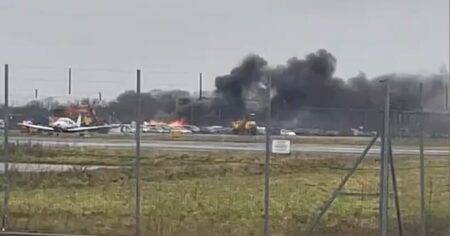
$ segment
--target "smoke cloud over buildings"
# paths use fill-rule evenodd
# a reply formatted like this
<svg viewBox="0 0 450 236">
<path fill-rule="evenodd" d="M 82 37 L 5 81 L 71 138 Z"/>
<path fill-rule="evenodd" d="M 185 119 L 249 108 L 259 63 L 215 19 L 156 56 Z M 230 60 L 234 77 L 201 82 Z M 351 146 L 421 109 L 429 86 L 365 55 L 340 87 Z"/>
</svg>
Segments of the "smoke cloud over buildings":
<svg viewBox="0 0 450 236">
<path fill-rule="evenodd" d="M 192 96 L 189 92 L 181 90 L 164 91 L 160 90 L 144 91 L 141 97 L 143 106 L 142 113 L 144 119 L 154 119 L 169 120 L 181 118 L 198 125 L 220 125 L 229 126 L 231 121 L 242 118 L 246 113 L 255 113 L 256 120 L 263 126 L 266 118 L 265 110 L 267 106 L 267 78 L 271 78 L 271 93 L 272 117 L 274 124 L 280 127 L 318 127 L 328 130 L 346 130 L 350 127 L 367 127 L 371 130 L 376 130 L 381 120 L 379 116 L 383 106 L 385 92 L 383 84 L 378 81 L 388 79 L 391 86 L 391 107 L 394 113 L 400 111 L 410 113 L 418 110 L 420 106 L 419 87 L 423 82 L 423 103 L 426 111 L 445 111 L 445 101 L 448 73 L 446 69 L 431 75 L 391 74 L 370 78 L 362 72 L 351 78 L 339 78 L 334 75 L 338 62 L 337 58 L 323 48 L 302 58 L 291 57 L 284 64 L 274 66 L 260 56 L 253 54 L 247 56 L 227 74 L 216 77 L 214 96 L 199 100 L 197 96 Z M 125 91 L 112 101 L 96 103 L 97 114 L 112 121 L 129 123 L 135 119 L 137 98 L 135 91 Z M 16 109 L 17 113 L 34 115 L 39 114 L 48 114 L 53 108 L 59 105 L 49 101 L 40 102 L 36 101 Z M 394 120 L 398 121 L 399 129 L 405 126 L 416 127 L 413 116 L 396 113 Z M 435 130 L 443 130 L 446 124 L 445 119 L 440 118 L 431 124 Z"/>
<path fill-rule="evenodd" d="M 272 79 L 272 109 L 274 114 L 282 113 L 284 118 L 294 118 L 302 111 L 301 107 L 316 107 L 380 109 L 384 100 L 384 87 L 379 81 L 383 79 L 388 79 L 391 86 L 392 102 L 392 108 L 402 110 L 414 110 L 419 108 L 419 89 L 420 83 L 424 83 L 424 104 L 426 109 L 437 110 L 443 110 L 444 106 L 446 81 L 449 75 L 441 73 L 427 76 L 402 74 L 389 74 L 369 79 L 362 71 L 356 76 L 345 80 L 334 76 L 338 60 L 332 54 L 323 49 L 321 49 L 313 53 L 307 55 L 303 58 L 289 58 L 285 64 L 272 67 L 265 59 L 257 55 L 250 55 L 244 58 L 241 64 L 231 70 L 230 74 L 216 77 L 216 92 L 217 96 L 214 107 L 226 111 L 231 116 L 238 117 L 250 110 L 248 104 L 255 103 L 263 103 L 264 89 L 258 84 L 265 83 L 268 76 Z"/>
</svg>

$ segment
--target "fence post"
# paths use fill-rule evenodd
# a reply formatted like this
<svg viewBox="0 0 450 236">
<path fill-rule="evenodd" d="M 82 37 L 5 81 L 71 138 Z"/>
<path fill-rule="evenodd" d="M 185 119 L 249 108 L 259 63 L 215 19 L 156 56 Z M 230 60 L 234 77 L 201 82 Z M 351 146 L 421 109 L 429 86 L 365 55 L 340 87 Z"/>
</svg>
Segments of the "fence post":
<svg viewBox="0 0 450 236">
<path fill-rule="evenodd" d="M 5 123 L 4 132 L 4 176 L 5 183 L 4 192 L 3 206 L 2 223 L 2 231 L 7 230 L 8 226 L 9 208 L 8 210 L 10 181 L 9 174 L 9 147 L 8 143 L 9 119 L 9 103 L 8 105 L 9 99 L 9 69 L 8 64 L 5 64 L 4 69 L 4 87 L 5 92 L 4 111 L 4 125 Z"/>
<path fill-rule="evenodd" d="M 450 220 L 450 156 L 449 154 L 448 161 L 448 205 L 449 209 L 448 216 Z M 450 96 L 447 95 L 450 93 L 450 88 L 447 82 L 446 90 L 446 97 L 447 103 L 446 101 L 447 108 L 446 106 L 447 112 L 447 116 L 450 109 Z M 448 127 L 448 132 L 450 135 L 450 116 L 448 116 L 448 122 L 449 120 Z M 447 76 L 449 81 L 448 82 L 450 82 L 450 76 Z M 449 227 L 449 236 L 450 236 L 450 225 Z M 450 141 L 449 143 L 449 151 L 450 149 Z"/>
<path fill-rule="evenodd" d="M 264 167 L 264 236 L 269 236 L 269 174 L 270 166 L 269 168 L 270 162 L 270 143 L 271 121 L 271 79 L 269 76 L 267 79 L 267 88 L 266 108 L 267 112 L 266 117 L 267 121 L 266 122 L 266 149 Z"/>
<path fill-rule="evenodd" d="M 141 236 L 141 202 L 140 171 L 140 136 L 141 114 L 141 76 L 141 72 L 138 68 L 137 73 L 136 81 L 137 107 L 136 121 L 135 136 L 136 146 L 135 169 L 135 176 L 136 178 L 135 189 L 135 236 Z"/>
<path fill-rule="evenodd" d="M 389 132 L 390 124 L 390 91 L 389 80 L 384 80 L 385 86 L 385 100 L 383 128 L 383 137 L 381 158 L 380 183 L 379 208 L 379 228 L 381 236 L 387 236 L 388 230 L 388 194 L 389 190 L 388 187 L 389 165 L 388 159 L 389 153 L 388 142 L 390 138 L 390 130 Z"/>
<path fill-rule="evenodd" d="M 421 235 L 424 236 L 426 235 L 426 220 L 425 197 L 425 173 L 424 150 L 424 123 L 423 100 L 423 83 L 420 83 L 419 92 L 420 106 L 419 119 L 420 125 L 419 123 L 420 132 L 419 141 L 420 163 L 420 203 L 421 229 Z"/>
</svg>

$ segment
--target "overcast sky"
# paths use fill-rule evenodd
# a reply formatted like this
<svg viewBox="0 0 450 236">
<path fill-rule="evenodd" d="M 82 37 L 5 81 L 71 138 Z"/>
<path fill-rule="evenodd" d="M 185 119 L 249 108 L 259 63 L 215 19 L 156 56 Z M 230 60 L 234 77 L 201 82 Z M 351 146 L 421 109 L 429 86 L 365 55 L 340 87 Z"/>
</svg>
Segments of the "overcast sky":
<svg viewBox="0 0 450 236">
<path fill-rule="evenodd" d="M 221 1 L 205 0 L 194 1 L 182 0 L 175 1 L 169 0 L 116 0 L 30 1 L 0 0 L 0 63 L 10 63 L 12 101 L 18 103 L 33 99 L 34 88 L 39 88 L 39 96 L 63 96 L 67 90 L 67 77 L 66 68 L 73 67 L 74 97 L 88 96 L 95 97 L 100 90 L 106 99 L 112 99 L 120 92 L 135 87 L 134 73 L 135 68 L 143 68 L 144 90 L 178 88 L 192 91 L 197 88 L 198 73 L 203 72 L 207 89 L 213 89 L 215 76 L 227 73 L 249 53 L 262 55 L 271 65 L 281 64 L 293 56 L 301 57 L 320 48 L 328 49 L 338 60 L 336 76 L 346 78 L 357 74 L 361 70 L 371 77 L 387 73 L 435 73 L 442 64 L 449 65 L 449 0 L 310 0 L 274 1 L 254 0 L 225 0 Z"/>
</svg>

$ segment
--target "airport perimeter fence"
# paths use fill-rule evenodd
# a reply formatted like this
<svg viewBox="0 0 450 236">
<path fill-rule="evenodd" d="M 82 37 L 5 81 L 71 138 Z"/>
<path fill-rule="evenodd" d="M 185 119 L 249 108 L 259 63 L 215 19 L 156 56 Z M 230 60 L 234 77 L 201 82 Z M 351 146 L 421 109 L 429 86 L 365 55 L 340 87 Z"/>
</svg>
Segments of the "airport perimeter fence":
<svg viewBox="0 0 450 236">
<path fill-rule="evenodd" d="M 3 148 L 2 175 L 2 227 L 6 231 L 94 235 L 261 235 L 265 233 L 280 235 L 376 235 L 381 229 L 379 215 L 381 156 L 383 144 L 382 139 L 372 139 L 383 130 L 384 112 L 380 110 L 305 107 L 303 115 L 296 123 L 280 121 L 282 117 L 272 117 L 270 139 L 280 143 L 282 150 L 288 142 L 288 150 L 274 151 L 270 144 L 270 164 L 265 165 L 266 136 L 263 132 L 256 135 L 235 135 L 225 128 L 213 134 L 183 134 L 179 132 L 152 134 L 138 128 L 127 133 L 49 134 L 20 132 L 14 125 L 27 117 L 21 110 L 11 106 L 4 114 L 7 126 Z M 419 235 L 425 231 L 429 235 L 448 235 L 450 214 L 450 174 L 448 142 L 448 112 L 391 111 L 389 118 L 396 191 L 394 191 L 391 171 L 388 186 L 387 229 L 390 235 L 399 235 L 399 224 L 404 235 Z M 102 86 L 111 85 L 115 81 L 88 79 L 92 93 L 76 95 L 75 86 L 60 81 L 61 90 L 72 90 L 67 99 L 93 97 Z M 116 71 L 95 69 L 95 73 L 116 73 L 123 77 L 130 89 L 139 92 L 140 71 Z M 149 115 L 139 108 L 145 105 L 138 95 L 127 112 L 138 125 Z M 17 75 L 10 69 L 11 100 L 15 100 L 14 87 L 19 88 Z M 72 68 L 71 80 L 89 76 L 82 69 Z M 58 70 L 57 74 L 48 74 L 43 77 L 66 79 L 68 70 Z M 257 117 L 258 126 L 269 125 L 265 117 Z M 217 126 L 228 126 L 230 121 L 218 119 Z M 421 145 L 424 151 L 423 171 L 421 171 Z M 116 89 L 118 94 L 126 83 L 121 83 Z M 213 118 L 209 118 L 207 125 L 214 125 Z M 282 128 L 298 134 L 287 132 L 280 134 Z M 396 209 L 399 204 L 401 224 Z M 45 100 L 50 109 L 52 100 Z M 114 114 L 110 114 L 110 121 L 114 121 Z M 49 68 L 37 68 L 39 72 Z"/>
</svg>

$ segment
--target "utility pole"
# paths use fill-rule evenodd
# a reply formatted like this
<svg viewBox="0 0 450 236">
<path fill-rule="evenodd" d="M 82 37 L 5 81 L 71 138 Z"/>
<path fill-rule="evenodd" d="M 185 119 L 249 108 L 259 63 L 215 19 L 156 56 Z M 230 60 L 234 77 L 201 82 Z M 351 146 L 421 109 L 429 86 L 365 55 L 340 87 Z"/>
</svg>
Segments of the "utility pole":
<svg viewBox="0 0 450 236">
<path fill-rule="evenodd" d="M 390 91 L 389 80 L 382 80 L 385 84 L 385 100 L 383 128 L 383 137 L 382 144 L 381 156 L 380 181 L 379 207 L 379 228 L 381 236 L 387 236 L 388 230 L 388 194 L 389 190 L 388 187 L 389 165 L 388 159 L 389 157 L 389 148 L 388 148 L 390 136 L 390 130 L 389 132 L 390 124 Z"/>
<path fill-rule="evenodd" d="M 191 100 L 190 105 L 190 123 L 193 124 L 194 124 L 194 101 Z"/>
<path fill-rule="evenodd" d="M 448 96 L 449 89 L 448 88 L 448 84 L 446 84 L 445 89 L 445 110 L 449 111 L 447 110 L 449 110 L 448 107 L 449 107 L 448 105 L 449 101 Z"/>
<path fill-rule="evenodd" d="M 38 97 L 38 89 L 35 89 L 35 99 L 39 98 Z"/>
<path fill-rule="evenodd" d="M 141 97 L 141 72 L 138 68 L 137 73 L 136 81 L 137 105 L 136 123 L 135 134 L 136 147 L 135 168 L 135 178 L 136 176 L 135 192 L 135 236 L 141 236 L 141 222 L 140 218 L 141 214 L 140 209 L 141 211 L 141 202 L 140 197 L 141 199 L 140 176 L 140 138 L 141 112 L 141 108 L 142 104 Z"/>
<path fill-rule="evenodd" d="M 9 145 L 8 141 L 9 123 L 9 69 L 8 64 L 4 64 L 4 90 L 5 88 L 4 95 L 5 93 L 4 102 L 4 145 L 3 143 L 4 151 L 4 174 L 5 178 L 4 195 L 3 203 L 2 226 L 2 231 L 8 230 L 9 216 L 9 208 L 8 210 L 9 202 L 9 185 L 10 181 L 9 172 Z"/>
<path fill-rule="evenodd" d="M 424 150 L 424 123 L 423 100 L 423 83 L 420 83 L 419 92 L 420 106 L 419 119 L 420 125 L 419 123 L 420 132 L 419 141 L 420 163 L 420 207 L 421 213 L 420 211 L 421 219 L 421 235 L 424 236 L 426 235 L 426 220 L 425 197 L 425 173 Z"/>
<path fill-rule="evenodd" d="M 175 110 L 174 108 L 176 116 L 178 116 L 179 104 L 179 98 L 175 98 Z"/>
<path fill-rule="evenodd" d="M 264 168 L 264 236 L 269 236 L 269 186 L 270 154 L 270 144 L 271 140 L 270 136 L 271 128 L 271 78 L 267 76 L 267 82 L 266 113 L 266 144 Z"/>
<path fill-rule="evenodd" d="M 203 97 L 202 92 L 202 73 L 200 73 L 199 76 L 199 100 L 202 100 Z"/>
<path fill-rule="evenodd" d="M 99 99 L 100 103 L 102 100 L 102 93 L 100 92 L 98 93 Z"/>
<path fill-rule="evenodd" d="M 72 74 L 71 69 L 69 66 L 68 73 L 68 94 L 71 95 L 72 89 Z"/>
</svg>

